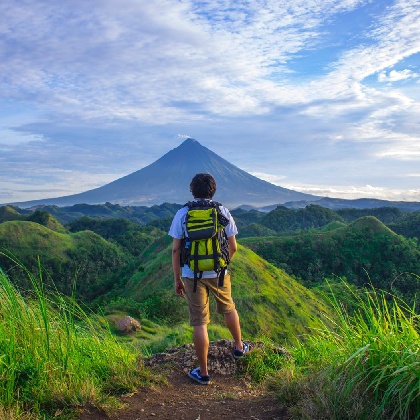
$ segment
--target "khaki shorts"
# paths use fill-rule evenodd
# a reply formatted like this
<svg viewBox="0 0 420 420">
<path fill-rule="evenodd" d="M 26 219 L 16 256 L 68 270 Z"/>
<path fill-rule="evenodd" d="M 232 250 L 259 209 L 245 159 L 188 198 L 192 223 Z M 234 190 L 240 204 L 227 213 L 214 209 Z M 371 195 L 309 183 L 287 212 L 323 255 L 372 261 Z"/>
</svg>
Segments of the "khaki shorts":
<svg viewBox="0 0 420 420">
<path fill-rule="evenodd" d="M 210 322 L 209 299 L 210 292 L 216 300 L 217 304 L 217 312 L 221 314 L 226 314 L 231 312 L 235 309 L 235 305 L 232 299 L 231 292 L 231 286 L 230 275 L 226 274 L 224 278 L 224 283 L 223 287 L 218 287 L 218 278 L 203 278 L 197 281 L 197 292 L 193 292 L 194 279 L 190 278 L 183 278 L 188 299 L 190 318 L 190 326 L 196 326 L 205 325 Z"/>
</svg>

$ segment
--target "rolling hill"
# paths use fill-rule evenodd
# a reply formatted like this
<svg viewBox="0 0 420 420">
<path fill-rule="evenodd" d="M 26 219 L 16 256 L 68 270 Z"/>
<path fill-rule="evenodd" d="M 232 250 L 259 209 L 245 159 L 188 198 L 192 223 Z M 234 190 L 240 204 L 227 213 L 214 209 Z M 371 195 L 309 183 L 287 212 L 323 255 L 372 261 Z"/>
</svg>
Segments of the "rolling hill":
<svg viewBox="0 0 420 420">
<path fill-rule="evenodd" d="M 27 273 L 16 264 L 14 260 L 19 262 L 38 279 L 41 271 L 43 282 L 50 291 L 58 290 L 70 296 L 74 291 L 77 298 L 89 301 L 101 294 L 108 292 L 116 282 L 118 271 L 129 262 L 129 257 L 117 246 L 108 242 L 100 236 L 90 231 L 79 232 L 71 234 L 58 232 L 35 222 L 29 221 L 9 221 L 0 224 L 0 268 L 8 273 L 12 280 L 24 290 L 32 288 Z"/>
<path fill-rule="evenodd" d="M 278 342 L 294 342 L 297 338 L 309 333 L 312 329 L 320 326 L 321 319 L 325 320 L 322 314 L 329 312 L 328 308 L 321 298 L 294 280 L 283 271 L 268 263 L 252 251 L 244 247 L 240 246 L 238 251 L 229 268 L 232 275 L 232 292 L 238 311 L 240 315 L 244 333 L 248 338 L 262 336 L 266 336 Z M 128 281 L 124 289 L 117 294 L 138 301 L 149 301 L 158 295 L 158 298 L 154 300 L 155 310 L 166 311 L 167 307 L 186 305 L 186 301 L 180 300 L 173 291 L 173 277 L 171 265 L 171 241 L 169 237 L 164 237 L 154 243 L 143 253 L 138 270 Z M 215 313 L 215 308 L 212 308 L 212 321 L 223 326 L 223 319 Z"/>
<path fill-rule="evenodd" d="M 148 307 L 166 323 L 187 323 L 186 307 L 173 292 L 173 277 L 171 263 L 171 239 L 163 232 L 154 229 L 144 228 L 122 219 L 102 220 L 83 218 L 68 226 L 76 232 L 60 232 L 62 226 L 51 216 L 39 211 L 32 214 L 37 222 L 25 220 L 6 221 L 0 224 L 0 258 L 0 266 L 22 290 L 32 289 L 27 273 L 5 255 L 13 255 L 38 279 L 40 270 L 38 263 L 40 260 L 42 277 L 47 289 L 53 292 L 57 290 L 68 295 L 75 290 L 78 298 L 86 303 L 99 298 L 105 304 L 115 299 L 125 299 L 138 302 L 142 308 Z M 321 298 L 294 280 L 287 274 L 267 262 L 247 248 L 241 247 L 230 267 L 234 280 L 234 296 L 243 321 L 244 333 L 249 337 L 267 336 L 274 340 L 291 342 L 318 326 L 323 313 L 329 312 Z M 216 315 L 213 307 L 213 321 L 223 326 L 222 318 Z M 132 257 L 135 250 L 142 251 L 140 256 Z M 105 236 L 107 240 L 90 230 L 94 230 Z M 52 229 L 39 223 L 48 224 Z"/>
<path fill-rule="evenodd" d="M 365 216 L 345 226 L 338 222 L 333 222 L 337 228 L 332 225 L 320 231 L 303 232 L 291 236 L 263 238 L 245 238 L 240 240 L 241 244 L 245 245 L 275 265 L 300 278 L 308 285 L 323 282 L 325 278 L 344 277 L 350 282 L 358 286 L 373 286 L 396 294 L 403 295 L 409 302 L 420 290 L 419 276 L 420 272 L 420 248 L 415 239 L 407 239 L 395 233 L 373 216 Z"/>
</svg>

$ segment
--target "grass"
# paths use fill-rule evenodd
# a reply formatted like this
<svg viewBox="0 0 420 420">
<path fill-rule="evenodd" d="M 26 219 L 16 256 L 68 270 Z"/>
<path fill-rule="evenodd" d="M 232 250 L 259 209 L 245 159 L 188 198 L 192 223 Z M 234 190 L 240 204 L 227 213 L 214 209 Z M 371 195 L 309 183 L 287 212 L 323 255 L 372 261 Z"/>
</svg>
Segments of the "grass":
<svg viewBox="0 0 420 420">
<path fill-rule="evenodd" d="M 344 310 L 337 296 L 333 295 L 332 300 L 336 313 L 333 330 L 325 327 L 309 337 L 306 342 L 290 349 L 295 362 L 280 369 L 270 386 L 283 402 L 288 405 L 295 418 L 320 419 L 420 419 L 420 354 L 419 319 L 414 307 L 410 307 L 400 300 L 385 293 L 372 290 L 354 298 L 358 301 L 358 308 L 351 316 Z"/>
<path fill-rule="evenodd" d="M 287 406 L 291 415 L 301 419 L 420 419 L 420 352 L 419 319 L 415 308 L 384 292 L 369 290 L 360 295 L 348 286 L 348 292 L 338 294 L 331 287 L 328 305 L 275 268 L 265 263 L 251 251 L 243 249 L 244 258 L 236 258 L 231 268 L 235 281 L 235 297 L 246 334 L 251 338 L 264 333 L 266 324 L 276 329 L 267 331 L 267 337 L 286 343 L 292 358 L 284 357 L 267 338 L 264 347 L 252 351 L 242 359 L 245 374 L 259 384 L 268 379 L 270 387 Z M 73 415 L 75 407 L 89 403 L 109 410 L 117 404 L 117 396 L 135 390 L 140 384 L 152 384 L 151 376 L 142 365 L 143 356 L 192 341 L 192 329 L 184 322 L 174 325 L 141 319 L 144 329 L 139 332 L 141 340 L 132 344 L 113 333 L 103 318 L 86 313 L 73 299 L 57 294 L 51 296 L 44 293 L 41 268 L 39 278 L 27 272 L 33 290 L 23 295 L 12 283 L 6 274 L 0 271 L 0 409 L 0 418 L 34 418 Z M 171 287 L 172 275 L 162 276 L 168 265 L 166 252 L 158 262 L 160 269 L 145 264 L 145 272 L 155 272 L 147 285 L 162 288 L 162 283 L 152 283 L 161 276 Z M 209 326 L 210 340 L 230 336 L 213 311 L 216 321 Z M 343 296 L 352 302 L 350 314 L 341 300 Z M 163 294 L 157 304 L 166 301 Z M 140 288 L 130 290 L 141 294 Z"/>
<path fill-rule="evenodd" d="M 144 356 L 149 356 L 153 354 L 166 351 L 171 348 L 188 344 L 193 342 L 193 328 L 186 322 L 173 326 L 162 325 L 154 324 L 153 328 L 146 326 L 151 324 L 151 322 L 145 319 L 141 319 L 142 328 L 137 336 L 133 337 L 132 341 L 133 345 L 139 349 Z M 229 338 L 230 334 L 227 328 L 214 324 L 208 324 L 209 341 L 215 341 L 224 338 Z M 142 330 L 146 329 L 146 335 Z"/>
<path fill-rule="evenodd" d="M 281 270 L 265 261 L 249 249 L 239 245 L 239 251 L 229 266 L 229 271 L 232 277 L 232 295 L 241 320 L 242 331 L 244 338 L 250 340 L 259 335 L 264 335 L 281 344 L 297 341 L 311 332 L 313 328 L 320 327 L 321 314 L 330 311 L 328 305 L 314 293 L 304 287 Z M 125 288 L 117 299 L 132 299 L 141 302 L 140 314 L 149 318 L 153 309 L 161 316 L 166 311 L 170 310 L 167 319 L 174 319 L 176 314 L 176 322 L 171 327 L 188 319 L 187 302 L 179 299 L 173 292 L 173 275 L 171 263 L 171 250 L 170 245 L 158 244 L 163 247 L 153 258 L 149 258 L 142 261 L 144 270 L 136 273 L 129 279 Z M 216 314 L 215 307 L 211 306 L 211 313 L 212 325 L 224 326 L 223 317 Z M 150 305 L 146 308 L 145 295 L 151 296 Z M 147 310 L 149 314 L 141 313 L 142 308 Z M 226 338 L 225 332 L 221 331 L 224 335 L 217 338 Z M 158 299 L 160 294 L 165 299 Z"/>
<path fill-rule="evenodd" d="M 289 354 L 283 349 L 276 347 L 272 341 L 266 337 L 260 337 L 262 338 L 256 341 L 262 344 L 261 345 L 253 349 L 241 359 L 237 361 L 238 367 L 238 372 L 250 378 L 254 382 L 260 384 L 279 372 L 282 371 L 293 362 Z"/>
<path fill-rule="evenodd" d="M 115 397 L 133 390 L 140 385 L 151 381 L 147 370 L 141 366 L 141 354 L 133 348 L 119 343 L 109 330 L 83 311 L 74 300 L 57 294 L 53 297 L 47 297 L 43 289 L 42 272 L 39 279 L 35 278 L 28 272 L 33 286 L 33 292 L 24 296 L 14 286 L 6 274 L 0 270 L 0 404 L 3 408 L 3 415 L 8 418 L 50 417 L 59 411 L 61 418 L 67 413 L 72 413 L 75 407 L 88 403 L 110 409 L 117 401 Z"/>
</svg>

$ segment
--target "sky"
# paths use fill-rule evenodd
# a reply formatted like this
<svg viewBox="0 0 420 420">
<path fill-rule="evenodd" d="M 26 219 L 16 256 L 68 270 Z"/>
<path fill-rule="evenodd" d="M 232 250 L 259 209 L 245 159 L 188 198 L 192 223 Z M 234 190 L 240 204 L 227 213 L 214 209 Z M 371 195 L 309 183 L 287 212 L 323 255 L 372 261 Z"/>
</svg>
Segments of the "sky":
<svg viewBox="0 0 420 420">
<path fill-rule="evenodd" d="M 420 0 L 123 0 L 2 0 L 0 4 L 0 203 L 14 202 L 64 196 L 96 188 L 147 166 L 190 137 L 245 171 L 280 186 L 316 195 L 351 199 L 365 197 L 393 200 L 420 201 Z"/>
</svg>

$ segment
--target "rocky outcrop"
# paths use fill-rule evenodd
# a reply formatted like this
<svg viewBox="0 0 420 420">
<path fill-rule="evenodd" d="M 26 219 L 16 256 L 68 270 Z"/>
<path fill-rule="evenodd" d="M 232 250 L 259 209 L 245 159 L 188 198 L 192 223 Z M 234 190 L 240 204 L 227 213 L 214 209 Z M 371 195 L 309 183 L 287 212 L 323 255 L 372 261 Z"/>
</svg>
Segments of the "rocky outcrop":
<svg viewBox="0 0 420 420">
<path fill-rule="evenodd" d="M 208 363 L 209 369 L 212 373 L 216 373 L 222 375 L 233 375 L 241 368 L 242 364 L 237 361 L 233 356 L 233 349 L 234 345 L 232 341 L 224 339 L 210 342 L 208 357 Z M 145 366 L 153 366 L 161 364 L 170 364 L 182 370 L 186 373 L 191 369 L 197 366 L 197 360 L 193 343 L 169 349 L 163 353 L 159 353 L 145 359 Z M 250 348 L 250 352 L 266 347 L 265 343 L 259 342 L 249 342 Z M 288 351 L 280 347 L 271 347 L 275 352 L 289 358 L 291 357 Z"/>
<path fill-rule="evenodd" d="M 125 317 L 118 321 L 117 324 L 119 330 L 123 333 L 128 334 L 136 332 L 139 329 L 141 329 L 141 326 L 139 322 L 133 318 L 129 316 L 125 316 Z"/>
</svg>

